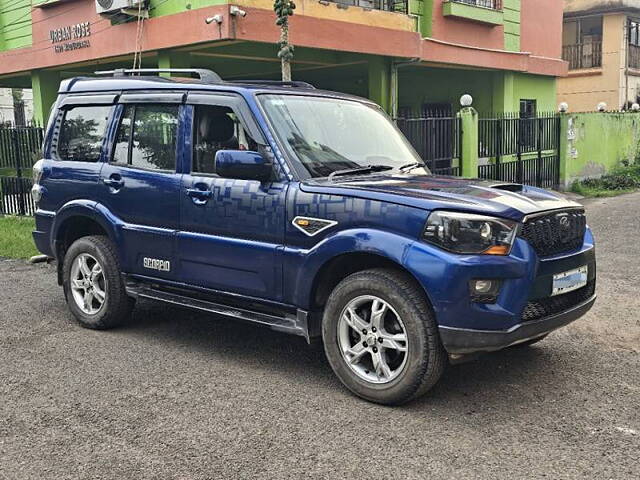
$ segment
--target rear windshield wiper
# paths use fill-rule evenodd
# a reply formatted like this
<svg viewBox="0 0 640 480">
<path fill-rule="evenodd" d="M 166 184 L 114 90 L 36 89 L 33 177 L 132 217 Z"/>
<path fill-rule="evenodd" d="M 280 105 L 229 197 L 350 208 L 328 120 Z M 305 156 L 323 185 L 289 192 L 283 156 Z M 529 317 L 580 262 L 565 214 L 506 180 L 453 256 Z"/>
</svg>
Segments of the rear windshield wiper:
<svg viewBox="0 0 640 480">
<path fill-rule="evenodd" d="M 391 170 L 394 167 L 386 165 L 368 165 L 364 166 L 347 169 L 339 170 L 333 172 L 328 176 L 328 180 L 332 180 L 334 177 L 339 176 L 354 175 Z"/>
</svg>

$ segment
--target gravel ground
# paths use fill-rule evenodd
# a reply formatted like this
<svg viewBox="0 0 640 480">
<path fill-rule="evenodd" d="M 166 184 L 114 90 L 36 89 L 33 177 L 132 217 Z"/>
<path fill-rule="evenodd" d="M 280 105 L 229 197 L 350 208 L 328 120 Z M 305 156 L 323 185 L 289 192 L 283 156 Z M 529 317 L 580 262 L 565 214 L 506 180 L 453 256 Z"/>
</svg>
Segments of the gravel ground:
<svg viewBox="0 0 640 480">
<path fill-rule="evenodd" d="M 0 479 L 111 478 L 115 479 L 296 478 L 541 478 L 640 479 L 640 247 L 640 193 L 588 203 L 589 220 L 599 240 L 599 301 L 587 316 L 531 348 L 490 354 L 470 364 L 451 366 L 438 386 L 425 398 L 402 408 L 387 408 L 367 403 L 350 395 L 333 376 L 320 347 L 309 347 L 300 339 L 239 323 L 151 303 L 139 303 L 130 326 L 109 332 L 88 331 L 77 326 L 67 310 L 52 267 L 27 265 L 17 261 L 0 261 Z"/>
</svg>

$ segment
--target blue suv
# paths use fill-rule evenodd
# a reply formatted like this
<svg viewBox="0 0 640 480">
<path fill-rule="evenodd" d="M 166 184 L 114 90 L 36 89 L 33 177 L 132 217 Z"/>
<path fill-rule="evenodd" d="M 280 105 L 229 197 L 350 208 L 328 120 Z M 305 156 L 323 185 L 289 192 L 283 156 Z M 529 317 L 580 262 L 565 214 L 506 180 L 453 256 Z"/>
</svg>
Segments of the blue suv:
<svg viewBox="0 0 640 480">
<path fill-rule="evenodd" d="M 83 327 L 109 329 L 126 320 L 139 297 L 250 321 L 305 338 L 309 342 L 322 339 L 329 364 L 346 387 L 365 399 L 384 404 L 402 404 L 429 390 L 439 379 L 447 362 L 460 362 L 478 354 L 517 345 L 529 345 L 585 314 L 595 302 L 596 273 L 594 239 L 586 223 L 583 207 L 556 194 L 524 185 L 434 176 L 381 109 L 366 99 L 319 90 L 301 82 L 226 82 L 211 71 L 183 71 L 200 79 L 163 78 L 154 71 L 117 71 L 98 78 L 76 78 L 63 82 L 47 128 L 43 159 L 35 166 L 33 196 L 37 203 L 35 241 L 41 253 L 57 259 L 58 275 L 70 309 Z"/>
</svg>

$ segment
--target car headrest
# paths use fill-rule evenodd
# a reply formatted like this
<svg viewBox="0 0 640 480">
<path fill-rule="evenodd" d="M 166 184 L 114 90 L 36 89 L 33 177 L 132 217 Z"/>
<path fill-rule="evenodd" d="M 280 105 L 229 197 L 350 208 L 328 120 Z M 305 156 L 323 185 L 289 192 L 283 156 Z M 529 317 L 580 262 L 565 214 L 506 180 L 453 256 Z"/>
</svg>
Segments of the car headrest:
<svg viewBox="0 0 640 480">
<path fill-rule="evenodd" d="M 227 115 L 218 113 L 219 114 L 207 115 L 202 115 L 199 122 L 199 130 L 201 139 L 207 142 L 221 143 L 230 141 L 234 137 L 235 129 L 234 121 Z"/>
</svg>

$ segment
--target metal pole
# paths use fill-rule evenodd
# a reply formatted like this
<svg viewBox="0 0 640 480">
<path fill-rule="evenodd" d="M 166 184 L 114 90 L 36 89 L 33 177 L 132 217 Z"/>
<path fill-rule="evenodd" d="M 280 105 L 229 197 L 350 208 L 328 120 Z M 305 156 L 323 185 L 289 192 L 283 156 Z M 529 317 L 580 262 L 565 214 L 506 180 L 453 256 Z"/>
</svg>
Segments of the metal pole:
<svg viewBox="0 0 640 480">
<path fill-rule="evenodd" d="M 16 127 L 13 127 L 11 130 L 14 152 L 18 187 L 19 203 L 19 214 L 23 216 L 26 214 L 25 202 L 24 195 L 24 188 L 22 180 L 21 157 L 20 159 L 21 154 L 18 136 L 18 131 Z"/>
</svg>

